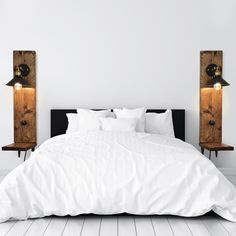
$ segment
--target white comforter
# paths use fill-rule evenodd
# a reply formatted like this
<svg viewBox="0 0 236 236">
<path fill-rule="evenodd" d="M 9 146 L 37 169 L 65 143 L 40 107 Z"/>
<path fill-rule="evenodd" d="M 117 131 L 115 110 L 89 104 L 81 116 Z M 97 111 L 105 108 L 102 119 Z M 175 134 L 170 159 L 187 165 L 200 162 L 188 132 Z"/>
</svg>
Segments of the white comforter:
<svg viewBox="0 0 236 236">
<path fill-rule="evenodd" d="M 76 215 L 85 213 L 112 214 L 125 212 L 135 214 L 168 214 L 184 216 L 198 216 L 212 210 L 228 220 L 236 221 L 236 191 L 234 187 L 216 168 L 213 164 L 202 155 L 192 146 L 177 139 L 141 133 L 118 133 L 98 131 L 100 132 L 81 132 L 59 136 L 48 140 L 37 149 L 30 159 L 11 172 L 0 185 L 0 222 L 6 221 L 11 218 L 22 219 L 55 215 Z"/>
</svg>

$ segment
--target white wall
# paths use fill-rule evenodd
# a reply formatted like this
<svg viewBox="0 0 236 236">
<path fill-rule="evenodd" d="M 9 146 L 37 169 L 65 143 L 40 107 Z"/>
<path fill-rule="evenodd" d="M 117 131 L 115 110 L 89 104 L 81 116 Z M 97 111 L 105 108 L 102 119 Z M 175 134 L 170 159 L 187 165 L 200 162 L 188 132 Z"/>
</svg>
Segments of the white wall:
<svg viewBox="0 0 236 236">
<path fill-rule="evenodd" d="M 226 143 L 236 146 L 235 132 L 236 111 L 235 107 L 236 95 L 236 71 L 235 67 L 236 47 L 236 2 L 232 0 L 145 0 L 25 0 L 0 0 L 0 75 L 1 79 L 0 92 L 1 96 L 0 103 L 0 146 L 11 143 L 13 139 L 12 89 L 4 85 L 12 76 L 12 50 L 17 49 L 32 49 L 37 51 L 37 108 L 38 140 L 39 144 L 49 137 L 49 112 L 51 108 L 66 108 L 85 107 L 92 108 L 119 107 L 126 106 L 130 107 L 145 106 L 152 108 L 186 108 L 187 141 L 197 146 L 198 141 L 199 65 L 199 52 L 203 49 L 224 49 L 224 77 L 233 85 L 224 89 L 224 107 L 223 138 Z M 0 152 L 0 169 L 10 169 L 22 162 L 14 152 Z M 235 152 L 220 153 L 220 158 L 214 160 L 217 166 L 226 167 L 236 167 L 236 157 Z"/>
</svg>

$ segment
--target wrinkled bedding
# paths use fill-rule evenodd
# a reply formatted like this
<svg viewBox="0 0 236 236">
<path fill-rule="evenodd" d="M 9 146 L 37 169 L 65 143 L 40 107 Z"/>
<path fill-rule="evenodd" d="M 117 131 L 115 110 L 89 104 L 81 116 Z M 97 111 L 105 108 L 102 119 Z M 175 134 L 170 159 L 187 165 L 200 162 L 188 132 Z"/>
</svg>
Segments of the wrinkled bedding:
<svg viewBox="0 0 236 236">
<path fill-rule="evenodd" d="M 120 132 L 89 131 L 79 132 L 58 136 L 50 139 L 43 143 L 31 156 L 28 160 L 9 173 L 0 185 L 0 223 L 12 219 L 23 219 L 56 215 L 60 216 L 69 215 L 76 215 L 86 213 L 105 214 L 128 213 L 145 215 L 154 214 L 167 214 L 183 216 L 198 216 L 212 210 L 227 220 L 236 221 L 236 189 L 221 173 L 217 168 L 191 145 L 177 139 L 153 134 Z"/>
</svg>

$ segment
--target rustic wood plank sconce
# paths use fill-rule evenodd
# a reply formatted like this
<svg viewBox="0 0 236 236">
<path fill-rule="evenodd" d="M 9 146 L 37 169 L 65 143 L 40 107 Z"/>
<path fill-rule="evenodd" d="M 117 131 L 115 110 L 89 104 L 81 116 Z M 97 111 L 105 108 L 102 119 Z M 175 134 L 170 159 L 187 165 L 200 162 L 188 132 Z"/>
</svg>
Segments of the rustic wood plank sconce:
<svg viewBox="0 0 236 236">
<path fill-rule="evenodd" d="M 14 143 L 3 147 L 2 148 L 3 151 L 18 151 L 18 157 L 20 157 L 20 152 L 25 151 L 24 159 L 25 161 L 27 151 L 31 149 L 33 152 L 37 144 L 36 127 L 36 73 L 35 69 L 36 65 L 36 51 L 13 51 L 13 58 L 14 78 L 9 82 L 5 85 L 13 86 L 14 100 Z"/>
<path fill-rule="evenodd" d="M 222 143 L 222 104 L 223 86 L 228 86 L 229 84 L 222 78 L 223 60 L 223 51 L 201 51 L 200 54 L 200 127 L 199 144 L 204 155 L 204 149 L 209 150 L 209 160 L 211 157 L 211 151 L 215 151 L 216 157 L 217 157 L 219 151 L 234 150 L 234 147 Z"/>
</svg>

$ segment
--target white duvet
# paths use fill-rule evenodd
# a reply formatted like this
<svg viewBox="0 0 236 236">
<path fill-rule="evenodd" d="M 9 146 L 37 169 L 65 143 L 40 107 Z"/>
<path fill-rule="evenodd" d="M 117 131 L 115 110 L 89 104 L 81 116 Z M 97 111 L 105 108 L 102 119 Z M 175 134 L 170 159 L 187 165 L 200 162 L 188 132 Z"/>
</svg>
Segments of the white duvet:
<svg viewBox="0 0 236 236">
<path fill-rule="evenodd" d="M 108 214 L 113 214 L 125 212 L 135 214 L 169 214 L 183 216 L 198 216 L 212 210 L 226 219 L 236 222 L 236 191 L 234 187 L 216 168 L 213 164 L 202 155 L 192 146 L 177 139 L 142 133 L 94 132 L 80 132 L 58 136 L 48 140 L 37 149 L 30 159 L 11 172 L 0 185 L 0 222 L 10 219 L 22 219 L 55 215 L 76 215 L 85 213 Z"/>
</svg>

